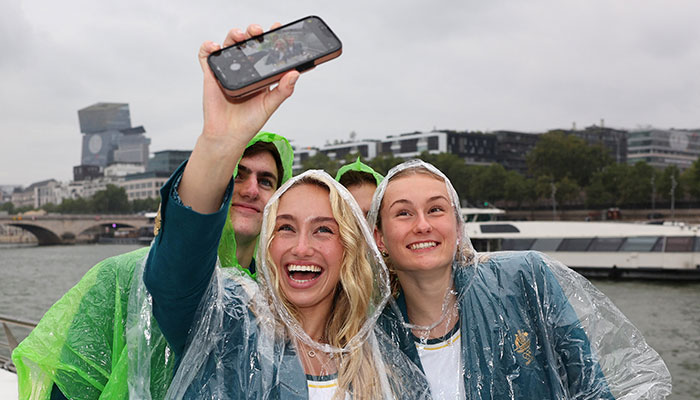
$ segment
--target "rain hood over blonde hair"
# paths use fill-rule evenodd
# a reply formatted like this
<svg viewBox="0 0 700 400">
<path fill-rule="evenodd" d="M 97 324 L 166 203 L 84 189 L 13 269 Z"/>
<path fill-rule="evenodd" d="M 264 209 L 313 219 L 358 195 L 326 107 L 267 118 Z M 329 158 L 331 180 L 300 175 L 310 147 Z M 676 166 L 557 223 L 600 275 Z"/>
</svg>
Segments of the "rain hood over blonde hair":
<svg viewBox="0 0 700 400">
<path fill-rule="evenodd" d="M 316 360 L 328 360 L 321 366 L 322 376 L 338 372 L 338 388 L 334 398 L 345 399 L 346 394 L 355 399 L 378 398 L 430 398 L 427 383 L 421 372 L 375 324 L 390 295 L 388 273 L 360 209 L 348 191 L 323 171 L 311 170 L 289 180 L 272 197 L 265 208 L 258 252 L 258 286 L 250 285 L 250 278 L 233 268 L 217 268 L 208 292 L 204 298 L 190 334 L 192 339 L 170 388 L 169 397 L 236 398 L 244 394 L 246 398 L 261 399 L 280 396 L 284 393 L 294 398 L 304 398 L 307 393 L 306 381 L 300 357 L 308 357 L 300 345 L 316 353 Z M 280 198 L 291 188 L 308 184 L 327 188 L 334 217 L 338 223 L 344 254 L 333 312 L 326 326 L 322 342 L 314 341 L 303 329 L 294 307 L 279 289 L 277 270 L 266 251 L 274 236 L 275 219 Z"/>
</svg>

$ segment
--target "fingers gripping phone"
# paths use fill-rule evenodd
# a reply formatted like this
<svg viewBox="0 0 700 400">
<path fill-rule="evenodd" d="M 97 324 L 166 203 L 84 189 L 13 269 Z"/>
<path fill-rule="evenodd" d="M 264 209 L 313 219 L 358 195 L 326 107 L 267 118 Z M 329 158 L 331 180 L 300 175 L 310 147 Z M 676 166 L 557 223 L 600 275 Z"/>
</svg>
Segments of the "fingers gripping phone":
<svg viewBox="0 0 700 400">
<path fill-rule="evenodd" d="M 308 16 L 260 35 L 214 52 L 208 58 L 208 63 L 224 92 L 233 97 L 242 97 L 264 88 L 280 80 L 284 73 L 293 69 L 302 72 L 309 70 L 322 63 L 337 57 L 342 53 L 342 45 L 339 39 L 318 16 Z"/>
</svg>

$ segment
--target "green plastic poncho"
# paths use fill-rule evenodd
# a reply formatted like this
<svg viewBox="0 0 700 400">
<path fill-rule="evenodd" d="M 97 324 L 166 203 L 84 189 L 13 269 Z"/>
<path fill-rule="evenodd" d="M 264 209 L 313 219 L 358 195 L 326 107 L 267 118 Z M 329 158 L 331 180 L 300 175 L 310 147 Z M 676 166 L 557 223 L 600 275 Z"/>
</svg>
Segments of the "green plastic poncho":
<svg viewBox="0 0 700 400">
<path fill-rule="evenodd" d="M 49 400 L 54 383 L 68 399 L 163 399 L 173 375 L 174 358 L 151 313 L 151 301 L 142 280 L 144 264 L 150 248 L 144 248 L 103 260 L 88 271 L 84 277 L 48 310 L 32 333 L 13 351 L 12 358 L 17 370 L 19 399 Z M 285 137 L 262 131 L 252 139 L 248 146 L 260 141 L 274 143 L 279 152 L 284 171 L 282 182 L 291 177 L 293 150 Z M 219 249 L 221 265 L 227 267 L 233 266 L 247 272 L 236 260 L 236 246 L 231 223 L 228 217 Z"/>
<path fill-rule="evenodd" d="M 381 174 L 378 173 L 369 166 L 361 162 L 359 155 L 357 159 L 354 163 L 347 164 L 340 168 L 337 173 L 335 179 L 336 181 L 340 181 L 341 177 L 346 173 L 350 171 L 354 171 L 363 172 L 367 173 L 371 175 L 375 178 L 377 186 L 381 183 L 384 178 Z"/>
<path fill-rule="evenodd" d="M 282 164 L 283 170 L 283 174 L 281 182 L 283 183 L 290 179 L 292 175 L 293 154 L 293 150 L 287 139 L 277 134 L 266 132 L 261 132 L 250 141 L 247 147 L 261 141 L 274 144 L 278 151 Z M 219 260 L 222 267 L 235 267 L 249 275 L 255 280 L 257 274 L 253 274 L 245 267 L 241 266 L 236 258 L 236 242 L 233 233 L 233 227 L 229 215 L 224 226 L 219 246 Z M 237 172 L 237 166 L 234 175 L 235 176 Z"/>
<path fill-rule="evenodd" d="M 127 314 L 130 290 L 135 276 L 150 248 L 145 248 L 103 260 L 88 271 L 81 280 L 50 308 L 30 335 L 13 351 L 12 358 L 17 370 L 20 399 L 49 399 L 54 382 L 68 399 L 128 399 L 128 359 L 126 341 Z M 154 390 L 153 397 L 162 398 L 168 385 L 172 371 L 172 360 L 157 326 L 153 326 L 153 371 L 150 384 Z"/>
</svg>

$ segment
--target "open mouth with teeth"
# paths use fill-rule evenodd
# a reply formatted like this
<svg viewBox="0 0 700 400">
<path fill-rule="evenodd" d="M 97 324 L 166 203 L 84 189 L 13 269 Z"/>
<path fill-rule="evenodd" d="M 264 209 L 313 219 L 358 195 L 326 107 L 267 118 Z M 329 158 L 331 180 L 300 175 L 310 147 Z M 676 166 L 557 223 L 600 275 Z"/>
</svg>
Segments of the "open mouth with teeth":
<svg viewBox="0 0 700 400">
<path fill-rule="evenodd" d="M 299 284 L 303 284 L 308 283 L 318 278 L 321 274 L 323 270 L 319 267 L 315 265 L 310 265 L 288 264 L 287 267 L 287 273 L 290 279 L 294 282 Z"/>
<path fill-rule="evenodd" d="M 414 243 L 408 245 L 407 248 L 411 250 L 424 250 L 433 248 L 438 246 L 439 243 L 434 241 L 428 241 L 424 242 Z"/>
</svg>

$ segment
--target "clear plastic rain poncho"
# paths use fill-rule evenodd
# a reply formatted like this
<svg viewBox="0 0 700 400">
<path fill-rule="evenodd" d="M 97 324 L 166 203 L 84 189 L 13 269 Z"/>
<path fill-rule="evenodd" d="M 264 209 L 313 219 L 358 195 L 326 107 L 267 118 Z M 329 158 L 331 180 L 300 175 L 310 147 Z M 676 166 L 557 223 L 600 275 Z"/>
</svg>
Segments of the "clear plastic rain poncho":
<svg viewBox="0 0 700 400">
<path fill-rule="evenodd" d="M 106 259 L 96 265 L 72 288 L 47 311 L 31 334 L 18 345 L 12 356 L 17 370 L 20 399 L 49 399 L 54 383 L 69 399 L 163 399 L 173 374 L 174 358 L 151 312 L 151 300 L 142 280 L 145 262 L 150 247 Z M 280 155 L 283 169 L 283 182 L 291 177 L 293 158 L 291 145 L 284 137 L 268 132 L 260 132 L 249 142 L 248 147 L 260 141 L 274 144 Z M 236 261 L 236 244 L 232 226 L 227 216 L 218 251 L 222 266 L 244 270 Z"/>
<path fill-rule="evenodd" d="M 430 398 L 427 382 L 420 371 L 375 323 L 390 295 L 388 273 L 359 208 L 347 191 L 323 171 L 308 171 L 289 181 L 275 193 L 264 210 L 263 223 L 257 257 L 259 287 L 248 276 L 233 269 L 216 268 L 212 281 L 191 330 L 189 343 L 168 393 L 169 398 L 246 399 L 289 398 L 358 398 Z M 321 340 L 316 342 L 307 334 L 279 289 L 276 271 L 267 250 L 275 235 L 275 226 L 280 197 L 298 184 L 302 191 L 308 180 L 320 182 L 331 191 L 329 195 L 334 218 L 338 222 L 344 255 L 332 313 Z M 304 364 L 313 365 L 320 374 L 313 376 L 305 374 Z"/>
<path fill-rule="evenodd" d="M 160 331 L 152 311 L 152 299 L 142 280 L 148 253 L 144 252 L 134 273 L 134 279 L 130 291 L 126 338 L 128 350 L 128 399 L 164 399 L 173 375 L 174 357 Z M 246 275 L 249 279 L 243 280 L 254 286 L 255 275 L 239 264 L 236 254 L 236 242 L 234 229 L 231 222 L 229 207 L 217 251 L 218 266 L 225 270 L 231 270 L 232 275 Z M 260 132 L 247 144 L 246 149 L 259 142 L 270 143 L 274 145 L 280 157 L 282 172 L 281 182 L 285 182 L 292 176 L 293 149 L 285 137 L 269 132 Z M 153 383 L 155 377 L 161 376 L 159 358 L 166 357 L 168 364 L 167 379 Z M 166 346 L 166 353 L 162 352 L 161 346 Z M 238 166 L 233 174 L 236 175 Z"/>
<path fill-rule="evenodd" d="M 579 399 L 659 399 L 671 394 L 671 380 L 669 371 L 657 352 L 647 344 L 641 334 L 611 301 L 583 277 L 559 262 L 535 251 L 476 253 L 466 235 L 459 211 L 459 199 L 449 180 L 436 168 L 420 160 L 412 160 L 399 165 L 391 170 L 375 194 L 369 216 L 370 226 L 376 226 L 380 206 L 388 185 L 397 173 L 412 174 L 411 169 L 424 169 L 445 181 L 457 222 L 457 245 L 452 269 L 453 287 L 447 289 L 441 318 L 431 326 L 410 325 L 403 292 L 388 305 L 379 322 L 410 358 L 424 369 L 435 398 L 455 398 L 455 392 L 460 391 L 466 399 L 574 398 Z M 427 346 L 422 333 L 441 323 L 459 330 L 457 356 L 461 374 L 431 374 L 431 370 L 424 364 L 424 354 L 415 349 Z M 395 268 L 396 260 L 386 260 L 390 268 Z"/>
</svg>

